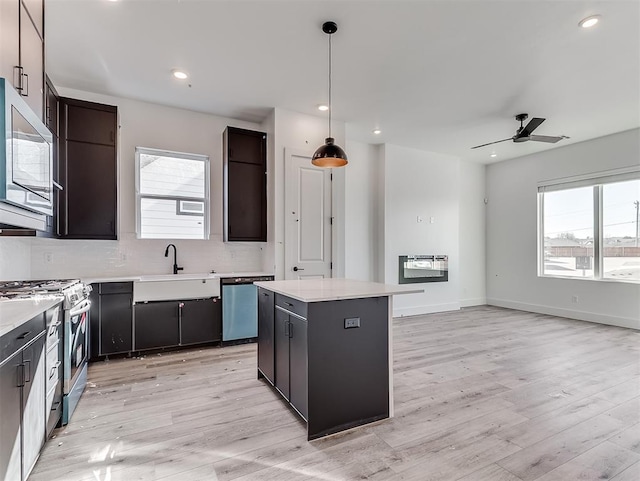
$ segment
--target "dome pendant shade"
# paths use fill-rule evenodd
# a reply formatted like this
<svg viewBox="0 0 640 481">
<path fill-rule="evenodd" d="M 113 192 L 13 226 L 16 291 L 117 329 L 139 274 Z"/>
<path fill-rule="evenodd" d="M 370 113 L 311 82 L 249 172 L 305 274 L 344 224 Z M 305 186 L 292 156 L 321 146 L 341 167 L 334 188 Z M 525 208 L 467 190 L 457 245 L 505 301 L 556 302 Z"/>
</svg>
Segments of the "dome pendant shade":
<svg viewBox="0 0 640 481">
<path fill-rule="evenodd" d="M 312 160 L 312 164 L 319 167 L 327 167 L 329 168 L 345 166 L 348 162 L 347 156 L 342 148 L 334 144 L 334 138 L 329 137 L 325 139 L 325 144 L 318 148 L 313 155 Z"/>
<path fill-rule="evenodd" d="M 346 166 L 348 162 L 346 154 L 343 149 L 335 144 L 334 139 L 331 134 L 331 82 L 332 64 L 331 35 L 337 31 L 337 23 L 329 21 L 322 25 L 323 32 L 328 35 L 328 51 L 329 55 L 328 70 L 328 126 L 329 134 L 325 141 L 325 143 L 316 150 L 312 158 L 312 163 L 314 166 L 327 168 L 340 167 Z"/>
</svg>

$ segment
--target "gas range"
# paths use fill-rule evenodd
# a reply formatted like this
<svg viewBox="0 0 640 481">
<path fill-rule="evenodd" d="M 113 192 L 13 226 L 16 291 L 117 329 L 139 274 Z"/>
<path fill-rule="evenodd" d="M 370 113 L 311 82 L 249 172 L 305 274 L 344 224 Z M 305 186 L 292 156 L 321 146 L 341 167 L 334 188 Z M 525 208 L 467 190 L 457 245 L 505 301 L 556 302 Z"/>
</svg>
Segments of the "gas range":
<svg viewBox="0 0 640 481">
<path fill-rule="evenodd" d="M 22 299 L 59 294 L 64 297 L 64 308 L 67 309 L 76 304 L 81 300 L 87 297 L 92 287 L 83 284 L 77 279 L 69 280 L 39 280 L 17 281 L 6 281 L 0 282 L 0 299 Z"/>
</svg>

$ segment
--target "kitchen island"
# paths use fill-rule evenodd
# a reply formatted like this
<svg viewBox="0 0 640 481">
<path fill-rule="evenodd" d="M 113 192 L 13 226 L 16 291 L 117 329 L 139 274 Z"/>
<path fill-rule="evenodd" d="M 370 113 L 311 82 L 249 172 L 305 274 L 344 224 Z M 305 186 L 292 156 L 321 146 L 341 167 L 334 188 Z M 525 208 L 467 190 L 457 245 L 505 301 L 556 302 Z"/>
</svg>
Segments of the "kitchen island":
<svg viewBox="0 0 640 481">
<path fill-rule="evenodd" d="M 266 379 L 285 399 L 307 423 L 307 438 L 311 440 L 393 416 L 392 341 L 392 295 L 424 292 L 419 288 L 342 279 L 308 279 L 299 280 L 255 282 L 258 288 L 258 377 Z"/>
</svg>

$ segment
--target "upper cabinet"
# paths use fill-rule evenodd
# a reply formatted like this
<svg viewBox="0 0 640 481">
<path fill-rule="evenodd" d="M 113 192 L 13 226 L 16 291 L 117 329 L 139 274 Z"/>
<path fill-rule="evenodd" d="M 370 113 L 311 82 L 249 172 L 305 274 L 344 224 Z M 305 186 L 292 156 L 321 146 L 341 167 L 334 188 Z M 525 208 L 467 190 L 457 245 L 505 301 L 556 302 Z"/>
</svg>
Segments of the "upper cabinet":
<svg viewBox="0 0 640 481">
<path fill-rule="evenodd" d="M 59 223 L 61 237 L 72 239 L 116 239 L 117 189 L 117 107 L 67 98 L 60 98 L 59 123 L 59 164 L 60 182 L 64 188 L 60 196 Z"/>
<path fill-rule="evenodd" d="M 23 97 L 28 104 L 41 120 L 44 120 L 44 5 L 43 0 L 0 0 L 0 76 L 6 78 Z"/>
<path fill-rule="evenodd" d="M 224 241 L 254 241 L 265 242 L 267 238 L 266 139 L 266 133 L 231 127 L 227 127 L 224 134 Z"/>
</svg>

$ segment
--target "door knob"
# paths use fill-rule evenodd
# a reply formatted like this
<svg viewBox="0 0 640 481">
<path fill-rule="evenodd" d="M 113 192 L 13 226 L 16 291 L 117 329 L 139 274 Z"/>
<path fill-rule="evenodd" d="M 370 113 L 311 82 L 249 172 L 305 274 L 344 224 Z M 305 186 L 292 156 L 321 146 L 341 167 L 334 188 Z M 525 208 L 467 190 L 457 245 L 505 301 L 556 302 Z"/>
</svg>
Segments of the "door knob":
<svg viewBox="0 0 640 481">
<path fill-rule="evenodd" d="M 293 269 L 294 272 L 305 270 L 303 268 L 299 268 L 296 266 L 294 266 Z"/>
</svg>

